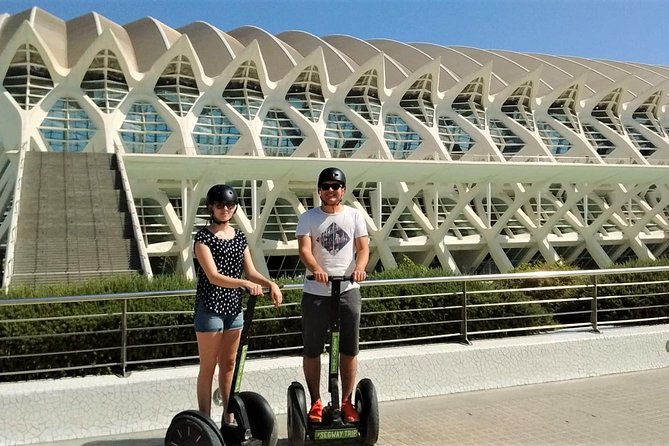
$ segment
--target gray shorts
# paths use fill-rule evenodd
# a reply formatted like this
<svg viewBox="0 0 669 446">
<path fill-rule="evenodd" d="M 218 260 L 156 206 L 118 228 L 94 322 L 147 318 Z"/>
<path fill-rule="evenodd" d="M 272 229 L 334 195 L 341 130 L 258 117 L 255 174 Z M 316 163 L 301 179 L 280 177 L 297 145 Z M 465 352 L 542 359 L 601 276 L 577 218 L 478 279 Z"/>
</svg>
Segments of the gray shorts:
<svg viewBox="0 0 669 446">
<path fill-rule="evenodd" d="M 327 334 L 330 324 L 330 302 L 331 296 L 325 296 L 303 293 L 301 305 L 302 317 L 303 354 L 308 357 L 318 357 L 323 351 Z M 356 356 L 359 351 L 359 333 L 361 309 L 361 294 L 357 287 L 341 294 L 339 307 L 340 317 L 340 352 L 350 356 Z"/>
</svg>

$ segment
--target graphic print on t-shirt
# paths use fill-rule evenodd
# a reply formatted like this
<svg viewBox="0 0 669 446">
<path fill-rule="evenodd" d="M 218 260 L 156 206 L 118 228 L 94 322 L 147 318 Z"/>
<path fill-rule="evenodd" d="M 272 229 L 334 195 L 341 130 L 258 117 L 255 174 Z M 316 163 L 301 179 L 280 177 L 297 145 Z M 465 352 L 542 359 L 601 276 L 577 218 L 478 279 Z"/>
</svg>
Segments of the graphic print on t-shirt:
<svg viewBox="0 0 669 446">
<path fill-rule="evenodd" d="M 320 234 L 320 236 L 316 239 L 321 245 L 326 250 L 332 255 L 336 255 L 350 240 L 349 235 L 335 223 L 332 223 L 325 231 Z"/>
</svg>

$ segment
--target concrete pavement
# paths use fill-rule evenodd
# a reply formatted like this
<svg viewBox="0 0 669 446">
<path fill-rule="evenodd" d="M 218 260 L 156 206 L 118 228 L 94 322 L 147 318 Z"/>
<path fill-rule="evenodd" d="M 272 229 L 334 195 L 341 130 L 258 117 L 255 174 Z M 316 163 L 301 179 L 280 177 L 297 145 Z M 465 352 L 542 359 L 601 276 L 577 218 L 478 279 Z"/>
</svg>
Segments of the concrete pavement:
<svg viewBox="0 0 669 446">
<path fill-rule="evenodd" d="M 533 445 L 669 445 L 669 367 L 658 369 L 573 380 L 461 393 L 407 400 L 388 401 L 380 404 L 381 428 L 378 446 L 439 445 Z M 164 430 L 47 443 L 52 446 L 162 446 Z M 280 446 L 287 446 L 285 414 L 278 417 Z M 358 444 L 354 442 L 327 443 L 333 445 Z"/>
</svg>

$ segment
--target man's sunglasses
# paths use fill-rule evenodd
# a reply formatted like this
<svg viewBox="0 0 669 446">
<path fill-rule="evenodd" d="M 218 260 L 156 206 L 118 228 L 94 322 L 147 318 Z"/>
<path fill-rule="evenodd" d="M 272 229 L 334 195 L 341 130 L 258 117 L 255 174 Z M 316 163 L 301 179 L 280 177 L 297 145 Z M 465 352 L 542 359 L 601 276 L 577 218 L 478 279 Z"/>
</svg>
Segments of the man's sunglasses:
<svg viewBox="0 0 669 446">
<path fill-rule="evenodd" d="M 323 190 L 331 190 L 336 191 L 343 187 L 343 185 L 339 183 L 324 183 L 320 185 L 320 189 Z"/>
</svg>

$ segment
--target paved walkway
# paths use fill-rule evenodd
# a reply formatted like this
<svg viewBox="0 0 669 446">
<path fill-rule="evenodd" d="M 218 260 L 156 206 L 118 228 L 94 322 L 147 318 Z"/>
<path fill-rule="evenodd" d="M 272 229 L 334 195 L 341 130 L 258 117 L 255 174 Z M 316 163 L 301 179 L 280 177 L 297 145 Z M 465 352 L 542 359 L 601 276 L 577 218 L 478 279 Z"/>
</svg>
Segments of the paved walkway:
<svg viewBox="0 0 669 446">
<path fill-rule="evenodd" d="M 669 445 L 669 368 L 655 370 L 560 382 L 464 393 L 412 400 L 385 402 L 380 404 L 381 428 L 378 446 L 431 445 L 496 445 Z M 162 446 L 164 430 L 134 434 L 49 443 L 53 446 Z M 287 446 L 285 414 L 278 417 L 280 446 Z M 328 443 L 332 445 L 357 444 L 356 442 Z"/>
</svg>

